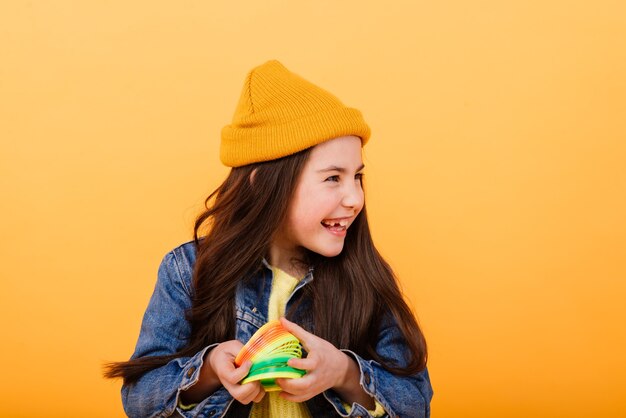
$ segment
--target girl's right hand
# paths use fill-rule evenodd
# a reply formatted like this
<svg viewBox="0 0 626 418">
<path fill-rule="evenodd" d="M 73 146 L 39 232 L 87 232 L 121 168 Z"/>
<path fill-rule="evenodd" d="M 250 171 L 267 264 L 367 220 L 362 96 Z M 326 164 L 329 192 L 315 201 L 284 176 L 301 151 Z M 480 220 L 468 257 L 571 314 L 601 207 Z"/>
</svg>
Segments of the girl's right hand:
<svg viewBox="0 0 626 418">
<path fill-rule="evenodd" d="M 209 352 L 207 361 L 216 377 L 228 392 L 238 401 L 243 404 L 247 404 L 251 402 L 260 402 L 265 394 L 259 380 L 242 385 L 238 383 L 246 377 L 252 364 L 249 360 L 238 368 L 237 368 L 234 362 L 235 358 L 243 346 L 241 342 L 237 340 L 231 340 L 219 344 Z"/>
</svg>

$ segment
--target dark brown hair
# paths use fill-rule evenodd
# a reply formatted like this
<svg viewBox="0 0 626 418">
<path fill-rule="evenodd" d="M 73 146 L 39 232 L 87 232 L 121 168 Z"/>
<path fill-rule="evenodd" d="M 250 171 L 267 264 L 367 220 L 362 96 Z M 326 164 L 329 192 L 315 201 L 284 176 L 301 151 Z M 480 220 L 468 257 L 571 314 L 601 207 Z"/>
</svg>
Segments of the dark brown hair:
<svg viewBox="0 0 626 418">
<path fill-rule="evenodd" d="M 235 291 L 238 283 L 262 267 L 262 258 L 268 256 L 272 236 L 285 219 L 300 175 L 310 153 L 310 149 L 280 159 L 233 168 L 223 184 L 205 200 L 206 210 L 195 220 L 194 235 L 197 257 L 193 272 L 192 308 L 186 314 L 192 329 L 189 338 L 182 350 L 170 355 L 144 357 L 106 365 L 105 377 L 124 377 L 124 384 L 130 384 L 150 370 L 164 365 L 175 358 L 192 356 L 208 345 L 233 339 L 235 334 Z M 299 261 L 314 267 L 314 280 L 302 289 L 312 302 L 315 334 L 341 348 L 347 348 L 366 358 L 376 360 L 389 370 L 399 375 L 411 375 L 426 368 L 427 349 L 424 337 L 412 313 L 403 298 L 392 270 L 376 249 L 371 238 L 365 205 L 348 231 L 342 252 L 336 257 L 328 258 L 304 249 L 305 259 Z M 375 350 L 379 326 L 387 312 L 393 316 L 406 340 L 409 351 L 406 364 L 400 368 L 383 360 Z"/>
</svg>

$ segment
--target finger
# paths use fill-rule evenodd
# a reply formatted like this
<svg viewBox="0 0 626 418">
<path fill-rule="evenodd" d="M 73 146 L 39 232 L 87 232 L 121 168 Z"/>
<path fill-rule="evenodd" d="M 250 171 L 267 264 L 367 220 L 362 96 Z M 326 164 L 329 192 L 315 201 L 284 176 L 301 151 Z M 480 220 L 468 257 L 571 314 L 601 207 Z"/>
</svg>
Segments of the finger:
<svg viewBox="0 0 626 418">
<path fill-rule="evenodd" d="M 254 402 L 258 398 L 260 393 L 261 394 L 260 398 L 262 399 L 264 393 L 262 388 L 259 382 L 252 382 L 251 384 L 247 384 L 243 386 L 250 386 L 253 388 L 252 389 L 246 397 L 242 403 L 249 404 L 247 403 Z"/>
<path fill-rule="evenodd" d="M 275 384 L 280 387 L 281 391 L 293 394 L 289 380 L 291 379 L 281 378 L 276 378 L 275 380 Z"/>
<path fill-rule="evenodd" d="M 288 378 L 279 378 L 275 380 L 276 384 L 280 387 L 282 391 L 294 395 L 300 395 L 305 393 L 310 390 L 312 383 L 312 378 L 307 378 L 303 377 L 301 378 L 290 379 Z"/>
<path fill-rule="evenodd" d="M 285 329 L 295 336 L 301 343 L 305 349 L 305 350 L 310 351 L 310 347 L 317 337 L 314 335 L 308 332 L 298 325 L 288 320 L 284 317 L 280 318 L 281 323 Z"/>
<path fill-rule="evenodd" d="M 317 363 L 318 363 L 316 359 L 311 357 L 305 358 L 292 358 L 287 362 L 288 366 L 303 370 L 313 370 L 317 367 Z"/>
<path fill-rule="evenodd" d="M 258 382 L 250 382 L 243 385 L 237 385 L 226 387 L 229 392 L 236 399 L 243 404 L 247 404 L 254 400 L 262 390 L 261 384 L 257 381 Z"/>
<path fill-rule="evenodd" d="M 261 389 L 257 395 L 253 400 L 254 403 L 259 403 L 263 398 L 265 394 L 265 390 L 261 387 Z"/>
<path fill-rule="evenodd" d="M 243 346 L 243 345 L 240 341 L 236 340 L 231 340 L 220 344 L 218 347 L 226 356 L 231 357 L 234 359 Z"/>
<path fill-rule="evenodd" d="M 297 402 L 299 403 L 304 402 L 312 398 L 315 395 L 309 394 L 304 394 L 298 395 L 290 394 L 286 392 L 280 392 L 279 396 L 284 399 L 293 402 Z"/>
<path fill-rule="evenodd" d="M 227 381 L 233 384 L 237 384 L 247 376 L 251 367 L 252 362 L 248 360 L 238 368 L 233 368 L 235 369 L 229 372 L 226 378 Z"/>
</svg>

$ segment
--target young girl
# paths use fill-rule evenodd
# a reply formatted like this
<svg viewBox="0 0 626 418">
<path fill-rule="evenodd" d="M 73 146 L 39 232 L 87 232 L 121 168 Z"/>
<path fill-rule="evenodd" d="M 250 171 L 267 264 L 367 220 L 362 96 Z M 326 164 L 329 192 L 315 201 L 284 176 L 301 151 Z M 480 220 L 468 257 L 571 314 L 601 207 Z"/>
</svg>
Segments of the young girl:
<svg viewBox="0 0 626 418">
<path fill-rule="evenodd" d="M 129 361 L 110 364 L 106 377 L 123 377 L 122 398 L 126 413 L 132 417 L 182 416 L 189 417 L 295 417 L 374 416 L 429 417 L 432 391 L 426 366 L 426 345 L 422 332 L 401 295 L 393 273 L 372 242 L 364 202 L 362 148 L 371 134 L 359 111 L 345 106 L 335 96 L 294 74 L 277 61 L 270 61 L 249 72 L 232 124 L 222 130 L 221 161 L 232 169 L 224 183 L 205 200 L 207 209 L 195 222 L 194 240 L 172 250 L 164 258 L 159 269 L 157 284 L 144 316 L 136 349 Z M 281 391 L 265 393 L 259 382 L 239 384 L 251 368 L 249 361 L 237 368 L 233 358 L 256 331 L 269 320 L 280 319 L 283 326 L 300 340 L 306 355 L 287 364 L 307 371 L 300 379 L 276 379 Z"/>
</svg>

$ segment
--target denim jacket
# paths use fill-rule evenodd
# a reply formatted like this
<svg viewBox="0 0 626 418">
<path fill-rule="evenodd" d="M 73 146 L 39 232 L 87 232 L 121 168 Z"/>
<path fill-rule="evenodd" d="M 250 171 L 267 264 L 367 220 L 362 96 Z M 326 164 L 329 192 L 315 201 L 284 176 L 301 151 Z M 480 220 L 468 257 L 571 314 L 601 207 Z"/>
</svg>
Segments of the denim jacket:
<svg viewBox="0 0 626 418">
<path fill-rule="evenodd" d="M 182 410 L 178 406 L 180 392 L 186 390 L 197 382 L 206 352 L 218 344 L 214 344 L 206 347 L 191 357 L 181 357 L 146 373 L 136 383 L 122 386 L 122 398 L 124 409 L 129 417 L 165 417 L 172 416 L 195 417 L 248 417 L 251 405 L 243 405 L 234 400 L 227 390 L 221 387 L 190 410 Z M 190 327 L 185 317 L 185 312 L 191 305 L 192 272 L 196 257 L 194 242 L 186 242 L 164 256 L 159 268 L 156 286 L 144 315 L 138 340 L 132 359 L 147 356 L 173 354 L 184 346 L 190 333 Z M 383 406 L 388 416 L 416 417 L 425 418 L 430 416 L 430 401 L 433 394 L 427 370 L 409 377 L 397 376 L 387 371 L 376 361 L 365 359 L 349 350 L 342 350 L 356 361 L 360 369 L 360 386 Z M 272 272 L 267 262 L 263 259 L 264 268 L 250 280 L 242 281 L 236 291 L 236 338 L 244 344 L 267 320 L 268 303 L 271 290 Z M 363 406 L 354 403 L 348 415 L 340 398 L 333 390 L 327 390 L 306 402 L 312 417 L 348 417 L 371 416 Z M 393 321 L 384 320 L 379 331 L 379 338 L 376 350 L 383 357 L 396 363 L 405 357 L 406 348 L 400 332 Z M 310 324 L 309 306 L 305 299 L 298 307 L 292 319 L 299 324 Z M 313 279 L 312 268 L 293 291 L 287 306 L 302 296 L 299 290 Z M 356 305 L 359 301 L 349 301 Z"/>
</svg>

